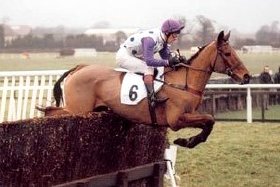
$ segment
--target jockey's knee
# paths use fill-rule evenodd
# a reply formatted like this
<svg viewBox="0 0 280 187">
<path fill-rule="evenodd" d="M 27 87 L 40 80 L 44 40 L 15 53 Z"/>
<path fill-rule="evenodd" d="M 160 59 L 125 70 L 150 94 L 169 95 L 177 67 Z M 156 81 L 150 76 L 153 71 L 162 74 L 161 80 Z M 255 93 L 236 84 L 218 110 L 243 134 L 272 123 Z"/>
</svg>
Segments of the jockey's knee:
<svg viewBox="0 0 280 187">
<path fill-rule="evenodd" d="M 153 76 L 154 75 L 144 75 L 144 79 L 143 77 L 144 83 L 148 84 L 152 84 L 154 79 Z"/>
</svg>

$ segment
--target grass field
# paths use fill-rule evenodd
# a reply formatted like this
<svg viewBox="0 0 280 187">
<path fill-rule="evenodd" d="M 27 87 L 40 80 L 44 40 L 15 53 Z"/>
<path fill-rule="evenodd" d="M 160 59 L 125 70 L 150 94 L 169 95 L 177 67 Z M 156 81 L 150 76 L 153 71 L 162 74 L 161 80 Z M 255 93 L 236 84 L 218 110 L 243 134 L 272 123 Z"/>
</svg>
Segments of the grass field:
<svg viewBox="0 0 280 187">
<path fill-rule="evenodd" d="M 178 148 L 178 152 L 176 166 L 176 172 L 181 179 L 178 184 L 182 187 L 229 187 L 233 186 L 244 187 L 265 187 L 280 186 L 280 128 L 280 124 L 258 123 L 253 124 L 228 122 L 218 122 L 214 127 L 212 134 L 209 137 L 207 142 L 199 145 L 193 149 Z M 195 135 L 198 131 L 190 129 L 185 129 L 178 132 L 169 131 L 169 138 L 170 142 L 179 137 L 188 137 L 195 133 Z"/>
<path fill-rule="evenodd" d="M 54 53 L 44 53 L 30 54 L 30 58 L 26 59 L 20 54 L 0 54 L 0 71 L 6 71 L 35 70 L 44 70 L 65 69 L 69 69 L 75 66 L 75 65 L 84 63 L 87 64 L 94 64 L 96 63 L 108 66 L 115 67 L 115 53 L 103 52 L 98 52 L 96 57 L 70 57 L 58 58 L 58 54 Z M 269 65 L 271 69 L 274 72 L 278 71 L 278 67 L 280 66 L 280 56 L 279 52 L 274 54 L 239 54 L 241 59 L 248 68 L 251 74 L 256 74 L 260 73 L 263 69 L 264 65 Z M 188 51 L 182 51 L 182 53 L 188 57 L 191 55 Z"/>
<path fill-rule="evenodd" d="M 243 110 L 239 111 L 229 111 L 221 113 L 219 113 L 215 114 L 215 118 L 228 119 L 247 119 L 246 112 L 246 110 Z M 264 118 L 267 119 L 276 120 L 280 120 L 280 115 L 279 117 L 280 111 L 280 106 L 278 105 L 273 105 L 269 107 L 269 110 L 265 110 L 264 114 Z M 252 112 L 253 117 L 253 121 L 255 119 L 261 120 L 262 118 L 261 108 L 254 108 Z"/>
<path fill-rule="evenodd" d="M 70 69 L 79 64 L 101 64 L 107 66 L 113 66 L 115 65 L 114 61 L 115 57 L 113 53 L 103 52 L 99 52 L 97 56 L 95 57 L 58 57 L 58 53 L 42 53 L 30 54 L 30 58 L 24 58 L 19 54 L 0 54 L 0 71 L 15 71 L 36 70 L 59 70 Z"/>
<path fill-rule="evenodd" d="M 256 123 L 251 124 L 243 123 L 239 123 L 217 122 L 207 142 L 200 145 L 193 149 L 179 148 L 177 157 L 176 170 L 181 179 L 179 182 L 180 187 L 191 186 L 195 187 L 242 186 L 247 187 L 280 186 L 280 124 Z M 46 70 L 69 69 L 78 64 L 100 64 L 113 67 L 115 66 L 115 54 L 103 52 L 97 53 L 97 57 L 87 58 L 77 58 L 73 57 L 57 58 L 57 54 L 30 54 L 30 59 L 25 59 L 19 54 L 0 54 L 0 71 Z M 240 54 L 240 57 L 248 68 L 251 74 L 257 74 L 262 71 L 264 65 L 268 65 L 275 73 L 280 65 L 280 54 Z M 175 133 L 170 131 L 168 136 L 171 143 L 178 137 L 188 137 L 199 131 L 191 129 L 186 129 Z M 240 112 L 230 114 L 235 116 L 246 115 L 244 111 Z M 278 115 L 279 111 L 270 115 Z M 188 55 L 189 56 L 188 52 L 181 52 Z M 226 113 L 222 115 L 230 115 Z"/>
</svg>

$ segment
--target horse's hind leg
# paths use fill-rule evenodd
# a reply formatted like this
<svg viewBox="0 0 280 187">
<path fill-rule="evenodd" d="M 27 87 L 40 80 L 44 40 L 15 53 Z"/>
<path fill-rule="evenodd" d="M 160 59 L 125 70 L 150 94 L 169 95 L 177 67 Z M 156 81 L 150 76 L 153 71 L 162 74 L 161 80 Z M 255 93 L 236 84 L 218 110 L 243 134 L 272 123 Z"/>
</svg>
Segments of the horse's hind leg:
<svg viewBox="0 0 280 187">
<path fill-rule="evenodd" d="M 71 114 L 63 108 L 59 107 L 55 107 L 51 106 L 44 108 L 36 106 L 36 109 L 44 113 L 44 116 L 57 116 Z"/>
<path fill-rule="evenodd" d="M 181 116 L 180 117 L 177 124 L 173 127 L 172 128 L 173 130 L 177 130 L 188 127 L 197 128 L 201 128 L 202 130 L 198 135 L 188 138 L 179 138 L 174 141 L 175 144 L 185 147 L 192 148 L 199 144 L 199 143 L 204 142 L 206 141 L 212 130 L 213 126 L 215 122 L 213 117 L 211 115 L 205 114 L 196 114 L 186 113 Z"/>
</svg>

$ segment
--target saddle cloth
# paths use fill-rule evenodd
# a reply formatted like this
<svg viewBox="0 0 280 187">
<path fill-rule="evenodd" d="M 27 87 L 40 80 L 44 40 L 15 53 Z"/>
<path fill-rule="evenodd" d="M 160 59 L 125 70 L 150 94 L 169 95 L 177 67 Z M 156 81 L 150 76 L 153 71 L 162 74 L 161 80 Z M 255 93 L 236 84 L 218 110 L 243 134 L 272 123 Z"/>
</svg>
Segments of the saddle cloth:
<svg viewBox="0 0 280 187">
<path fill-rule="evenodd" d="M 136 105 L 147 96 L 147 93 L 143 79 L 143 76 L 141 75 L 136 74 L 125 69 L 119 68 L 114 69 L 117 71 L 126 72 L 125 76 L 124 76 L 121 88 L 120 99 L 122 104 L 131 105 Z M 160 77 L 164 72 L 164 67 L 160 67 L 156 69 L 158 70 L 158 72 L 156 78 L 156 79 L 164 81 L 164 76 Z M 163 84 L 163 83 L 158 81 L 154 81 L 154 88 L 155 92 L 159 91 Z"/>
</svg>

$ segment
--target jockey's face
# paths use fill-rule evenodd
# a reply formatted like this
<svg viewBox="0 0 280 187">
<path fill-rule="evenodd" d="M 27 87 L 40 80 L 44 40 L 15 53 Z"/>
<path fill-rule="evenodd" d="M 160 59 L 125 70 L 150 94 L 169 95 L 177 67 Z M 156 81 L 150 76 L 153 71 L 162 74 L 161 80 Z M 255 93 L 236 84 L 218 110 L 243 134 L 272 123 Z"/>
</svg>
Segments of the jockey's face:
<svg viewBox="0 0 280 187">
<path fill-rule="evenodd" d="M 167 43 L 170 44 L 171 44 L 178 39 L 179 33 L 174 33 L 170 34 L 170 35 L 167 39 Z"/>
</svg>

